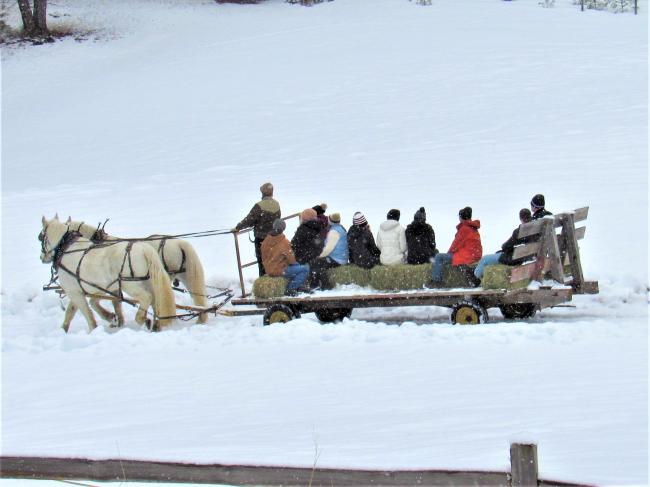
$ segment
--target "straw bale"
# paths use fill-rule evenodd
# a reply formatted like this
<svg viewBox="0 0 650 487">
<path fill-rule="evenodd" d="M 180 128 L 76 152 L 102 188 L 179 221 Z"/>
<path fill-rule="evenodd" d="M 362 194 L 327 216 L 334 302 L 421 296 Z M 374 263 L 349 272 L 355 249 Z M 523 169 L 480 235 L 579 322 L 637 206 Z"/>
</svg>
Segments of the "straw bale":
<svg viewBox="0 0 650 487">
<path fill-rule="evenodd" d="M 483 277 L 481 284 L 484 289 L 518 289 L 527 287 L 530 282 L 529 278 L 515 283 L 510 283 L 511 273 L 514 267 L 500 264 L 495 265 L 489 265 L 485 267 Z"/>
<path fill-rule="evenodd" d="M 371 273 L 370 269 L 366 269 L 353 265 L 345 265 L 330 269 L 328 271 L 329 277 L 333 283 L 338 285 L 351 284 L 355 284 L 364 287 L 369 285 Z"/>
<path fill-rule="evenodd" d="M 275 277 L 263 276 L 256 279 L 253 285 L 253 294 L 258 298 L 269 298 L 278 297 L 284 295 L 286 291 L 287 280 L 282 277 Z"/>
<path fill-rule="evenodd" d="M 431 264 L 411 265 L 402 264 L 398 265 L 386 266 L 379 265 L 372 268 L 370 274 L 370 283 L 373 288 L 379 290 L 396 290 L 419 289 L 423 288 L 431 279 Z"/>
</svg>

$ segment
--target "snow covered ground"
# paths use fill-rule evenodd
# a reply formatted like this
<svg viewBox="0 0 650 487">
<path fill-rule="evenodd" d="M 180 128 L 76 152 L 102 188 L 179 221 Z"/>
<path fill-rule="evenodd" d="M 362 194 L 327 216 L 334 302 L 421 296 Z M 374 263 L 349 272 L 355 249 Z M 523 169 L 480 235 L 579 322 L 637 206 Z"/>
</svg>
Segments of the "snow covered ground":
<svg viewBox="0 0 650 487">
<path fill-rule="evenodd" d="M 75 456 L 257 464 L 311 465 L 318 450 L 320 467 L 508 469 L 508 442 L 522 439 L 538 443 L 541 477 L 602 484 L 646 485 L 648 481 L 648 113 L 647 2 L 641 2 L 641 15 L 582 12 L 568 0 L 557 0 L 554 8 L 541 8 L 536 1 L 436 0 L 430 8 L 399 0 L 334 0 L 308 9 L 274 0 L 247 7 L 186 0 L 61 0 L 49 6 L 53 21 L 97 32 L 85 42 L 68 40 L 44 46 L 2 49 L 2 454 Z M 525 323 L 503 321 L 498 310 L 490 310 L 491 323 L 477 327 L 451 326 L 445 308 L 359 310 L 341 325 L 320 325 L 312 314 L 285 325 L 262 327 L 260 318 L 212 318 L 208 326 L 180 323 L 156 335 L 135 326 L 131 310 L 125 330 L 100 328 L 89 334 L 80 315 L 66 336 L 59 327 L 64 315 L 57 296 L 40 291 L 51 275 L 39 259 L 40 216 L 58 214 L 95 223 L 110 218 L 107 229 L 117 235 L 174 234 L 234 226 L 256 200 L 260 183 L 272 180 L 285 215 L 324 201 L 348 223 L 359 209 L 377 229 L 389 208 L 401 208 L 403 224 L 423 205 L 443 251 L 452 241 L 458 208 L 470 205 L 481 222 L 484 250 L 491 253 L 507 238 L 533 193 L 543 192 L 552 212 L 591 206 L 581 250 L 586 277 L 600 282 L 601 294 L 574 298 L 575 308 L 548 309 Z M 237 277 L 232 240 L 227 236 L 194 240 L 212 286 L 236 285 Z"/>
</svg>

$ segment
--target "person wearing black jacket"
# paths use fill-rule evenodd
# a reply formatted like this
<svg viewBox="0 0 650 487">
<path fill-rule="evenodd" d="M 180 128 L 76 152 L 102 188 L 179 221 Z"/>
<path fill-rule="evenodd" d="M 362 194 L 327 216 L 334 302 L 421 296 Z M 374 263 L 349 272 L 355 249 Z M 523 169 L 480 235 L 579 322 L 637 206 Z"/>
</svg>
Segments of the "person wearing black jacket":
<svg viewBox="0 0 650 487">
<path fill-rule="evenodd" d="M 426 216 L 425 209 L 422 207 L 415 213 L 413 222 L 407 226 L 405 231 L 407 246 L 407 263 L 414 265 L 422 264 L 431 262 L 431 260 L 438 252 L 436 248 L 435 235 L 433 228 L 426 222 Z"/>
<path fill-rule="evenodd" d="M 497 264 L 512 265 L 517 265 L 525 261 L 525 259 L 513 259 L 514 250 L 516 246 L 533 241 L 538 236 L 532 236 L 520 238 L 518 236 L 520 227 L 518 226 L 513 232 L 510 238 L 502 244 L 501 249 L 497 253 L 485 255 L 481 258 L 474 272 L 475 277 L 480 280 L 482 279 L 485 266 Z M 520 221 L 522 225 L 531 221 L 532 217 L 530 210 L 526 209 L 521 209 L 519 213 Z"/>
<path fill-rule="evenodd" d="M 347 236 L 348 241 L 349 263 L 364 268 L 369 269 L 379 264 L 380 260 L 381 251 L 377 246 L 365 216 L 360 212 L 356 212 L 353 217 L 353 225 L 349 228 Z"/>
<path fill-rule="evenodd" d="M 311 264 L 322 252 L 324 245 L 324 239 L 319 235 L 322 229 L 322 225 L 317 219 L 317 215 L 315 210 L 309 208 L 302 212 L 300 218 L 300 224 L 294 236 L 291 241 L 292 249 L 298 263 L 303 264 Z"/>
</svg>

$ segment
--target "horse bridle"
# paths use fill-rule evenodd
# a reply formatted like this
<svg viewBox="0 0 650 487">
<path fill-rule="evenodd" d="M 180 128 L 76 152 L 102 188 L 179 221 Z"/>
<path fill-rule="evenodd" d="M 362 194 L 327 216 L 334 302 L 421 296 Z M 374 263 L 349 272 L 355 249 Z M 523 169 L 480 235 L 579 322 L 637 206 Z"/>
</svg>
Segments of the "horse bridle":
<svg viewBox="0 0 650 487">
<path fill-rule="evenodd" d="M 47 230 L 50 224 L 51 223 L 47 223 L 43 229 L 38 235 L 38 239 L 41 243 L 41 252 L 45 257 L 49 254 L 53 252 L 54 249 L 52 249 L 48 250 L 47 247 L 50 246 L 49 238 L 47 236 Z"/>
</svg>

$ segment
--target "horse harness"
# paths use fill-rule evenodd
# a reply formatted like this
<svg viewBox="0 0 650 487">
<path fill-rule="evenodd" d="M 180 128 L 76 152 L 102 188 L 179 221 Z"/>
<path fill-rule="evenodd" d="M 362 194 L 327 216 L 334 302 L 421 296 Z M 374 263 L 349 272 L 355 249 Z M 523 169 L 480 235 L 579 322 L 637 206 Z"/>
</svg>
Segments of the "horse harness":
<svg viewBox="0 0 650 487">
<path fill-rule="evenodd" d="M 163 265 L 166 272 L 170 275 L 185 273 L 186 271 L 185 265 L 186 261 L 186 255 L 184 250 L 179 247 L 179 249 L 181 252 L 181 263 L 179 269 L 175 271 L 171 270 L 168 265 L 165 259 L 164 254 L 164 248 L 166 241 L 173 237 L 162 237 L 159 242 L 157 251 L 161 259 Z"/>
<path fill-rule="evenodd" d="M 60 269 L 76 278 L 82 291 L 86 294 L 92 294 L 84 289 L 83 284 L 89 285 L 106 293 L 122 301 L 124 300 L 122 288 L 122 282 L 144 281 L 149 280 L 151 276 L 149 270 L 145 276 L 135 276 L 131 256 L 131 252 L 134 242 L 129 240 L 125 249 L 124 256 L 118 277 L 106 287 L 110 288 L 117 283 L 118 287 L 117 293 L 87 280 L 81 277 L 80 273 L 83 260 L 90 251 L 95 249 L 108 247 L 119 242 L 108 242 L 96 243 L 84 249 L 72 250 L 67 249 L 82 236 L 78 231 L 67 231 L 54 249 L 52 265 L 52 283 L 56 280 L 58 272 Z M 63 256 L 76 252 L 83 252 L 74 272 L 62 263 Z M 129 274 L 125 274 L 125 267 L 128 261 Z M 42 241 L 42 248 L 45 248 L 45 242 L 46 236 Z"/>
<path fill-rule="evenodd" d="M 167 274 L 171 275 L 185 273 L 186 271 L 186 255 L 184 250 L 179 247 L 181 254 L 181 263 L 178 270 L 172 270 L 169 266 L 165 259 L 164 252 L 164 248 L 167 241 L 168 240 L 175 237 L 153 235 L 144 239 L 135 239 L 141 241 L 146 241 L 158 239 L 159 243 L 157 248 L 157 252 L 159 255 L 164 268 Z M 99 226 L 90 237 L 90 239 L 93 243 L 100 244 L 107 242 L 107 235 L 104 229 L 104 226 Z M 128 240 L 131 245 L 134 240 Z M 83 224 L 83 221 L 79 226 L 79 230 Z"/>
</svg>

